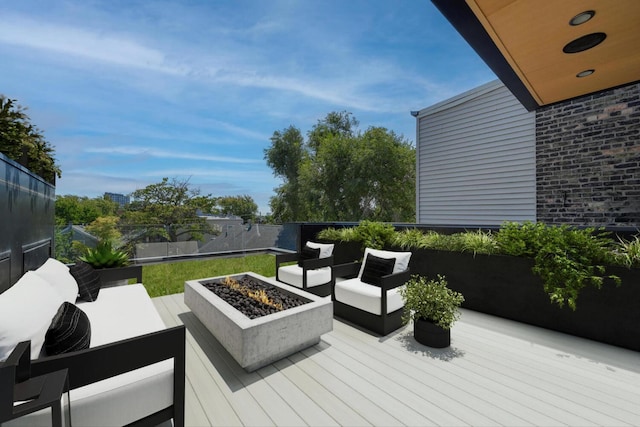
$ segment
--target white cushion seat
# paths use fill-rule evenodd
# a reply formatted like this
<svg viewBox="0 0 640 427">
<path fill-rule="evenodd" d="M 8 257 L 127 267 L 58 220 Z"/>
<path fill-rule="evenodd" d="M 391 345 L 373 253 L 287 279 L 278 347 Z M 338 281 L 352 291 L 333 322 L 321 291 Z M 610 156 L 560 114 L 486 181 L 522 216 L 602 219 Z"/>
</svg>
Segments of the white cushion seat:
<svg viewBox="0 0 640 427">
<path fill-rule="evenodd" d="M 381 288 L 377 286 L 364 283 L 358 278 L 354 278 L 335 283 L 335 300 L 367 312 L 377 315 L 381 315 Z M 400 287 L 387 290 L 387 314 L 402 308 L 404 306 L 404 302 L 399 292 Z"/>
<path fill-rule="evenodd" d="M 278 279 L 282 282 L 299 288 L 303 288 L 303 268 L 297 265 L 289 265 L 285 266 L 279 267 L 278 272 Z M 313 270 L 307 270 L 307 287 L 313 287 L 325 284 L 331 281 L 331 267 L 324 267 Z"/>
</svg>

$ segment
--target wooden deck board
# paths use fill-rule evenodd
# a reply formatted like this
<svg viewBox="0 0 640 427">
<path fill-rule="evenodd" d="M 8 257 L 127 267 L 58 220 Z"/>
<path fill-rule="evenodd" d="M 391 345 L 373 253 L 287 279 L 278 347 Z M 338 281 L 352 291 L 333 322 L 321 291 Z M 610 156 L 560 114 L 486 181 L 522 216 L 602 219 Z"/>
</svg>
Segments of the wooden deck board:
<svg viewBox="0 0 640 427">
<path fill-rule="evenodd" d="M 415 342 L 409 326 L 382 339 L 335 319 L 334 330 L 323 336 L 320 343 L 252 373 L 245 372 L 187 308 L 183 301 L 183 293 L 154 299 L 160 315 L 168 326 L 184 323 L 187 327 L 186 425 L 292 425 L 510 425 L 640 425 L 640 353 L 626 350 L 465 310 L 452 332 L 452 347 L 443 350 L 430 349 Z"/>
</svg>

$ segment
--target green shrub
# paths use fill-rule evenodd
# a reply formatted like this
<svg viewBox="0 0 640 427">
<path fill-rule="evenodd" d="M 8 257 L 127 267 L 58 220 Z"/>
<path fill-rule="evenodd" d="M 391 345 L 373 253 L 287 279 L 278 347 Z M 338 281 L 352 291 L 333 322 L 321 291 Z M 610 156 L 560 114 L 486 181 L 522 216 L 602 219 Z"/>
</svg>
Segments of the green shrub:
<svg viewBox="0 0 640 427">
<path fill-rule="evenodd" d="M 374 221 L 364 220 L 355 228 L 355 231 L 357 240 L 361 242 L 363 248 L 382 249 L 387 245 L 390 245 L 396 232 L 394 226 L 391 224 Z"/>
<path fill-rule="evenodd" d="M 483 254 L 492 254 L 496 252 L 498 247 L 497 242 L 490 231 L 483 231 L 479 229 L 475 231 L 467 231 L 463 233 L 457 233 L 452 236 L 458 249 L 463 252 L 473 252 L 474 256 L 478 253 Z"/>
<path fill-rule="evenodd" d="M 612 241 L 602 229 L 586 228 L 581 230 L 565 226 L 548 226 L 542 223 L 505 223 L 497 235 L 496 239 L 501 252 L 508 255 L 532 257 L 535 262 L 533 272 L 542 278 L 544 289 L 548 294 L 551 301 L 561 307 L 566 304 L 575 311 L 580 290 L 586 286 L 593 286 L 599 289 L 602 285 L 605 277 L 611 278 L 616 284 L 621 284 L 618 276 L 605 276 L 605 265 L 613 263 L 613 256 L 611 250 Z"/>
<path fill-rule="evenodd" d="M 417 275 L 413 275 L 404 287 L 400 289 L 400 293 L 405 301 L 403 316 L 403 321 L 408 322 L 409 320 L 424 319 L 429 320 L 441 327 L 445 329 L 450 329 L 454 322 L 459 319 L 460 315 L 459 308 L 464 300 L 462 294 L 454 291 L 447 287 L 447 282 L 445 277 L 440 275 L 434 280 L 429 280 L 423 276 Z"/>
</svg>

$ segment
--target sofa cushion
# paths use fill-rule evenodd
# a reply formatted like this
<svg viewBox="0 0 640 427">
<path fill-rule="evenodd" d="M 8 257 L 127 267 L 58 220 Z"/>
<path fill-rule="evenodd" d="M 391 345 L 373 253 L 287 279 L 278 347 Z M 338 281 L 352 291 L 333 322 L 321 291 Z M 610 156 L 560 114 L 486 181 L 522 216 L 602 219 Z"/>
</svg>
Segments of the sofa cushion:
<svg viewBox="0 0 640 427">
<path fill-rule="evenodd" d="M 62 295 L 65 301 L 72 303 L 76 301 L 78 294 L 78 285 L 75 279 L 71 274 L 68 267 L 63 263 L 50 257 L 42 266 L 35 270 L 36 273 L 48 282 Z"/>
<path fill-rule="evenodd" d="M 381 305 L 381 287 L 364 283 L 359 278 L 354 278 L 335 283 L 335 299 L 340 302 L 368 312 L 377 315 L 382 314 Z M 387 290 L 387 313 L 391 313 L 403 307 L 404 301 L 399 292 L 402 287 Z"/>
<path fill-rule="evenodd" d="M 34 272 L 30 271 L 22 276 L 13 286 L 0 295 L 0 361 L 5 360 L 10 354 L 17 344 L 23 341 L 31 340 L 31 358 L 35 359 L 39 356 L 44 342 L 46 333 L 53 318 L 64 301 L 63 297 L 44 279 Z"/>
<path fill-rule="evenodd" d="M 66 301 L 60 306 L 45 336 L 44 351 L 45 355 L 55 355 L 89 348 L 91 333 L 91 325 L 88 317 L 80 308 Z"/>
<path fill-rule="evenodd" d="M 367 260 L 366 259 L 368 254 L 371 254 L 377 257 L 386 259 L 395 258 L 395 263 L 392 274 L 402 272 L 408 269 L 410 259 L 412 252 L 400 252 L 380 250 L 366 248 L 363 259 Z M 361 268 L 357 277 L 361 278 L 366 263 L 363 262 Z"/>
<path fill-rule="evenodd" d="M 77 282 L 79 290 L 79 299 L 89 302 L 97 301 L 101 286 L 101 282 L 100 277 L 91 265 L 81 261 L 79 261 L 70 267 L 70 272 Z"/>
<path fill-rule="evenodd" d="M 100 291 L 100 298 L 93 302 L 78 302 L 78 307 L 82 309 L 88 316 L 92 326 L 91 347 L 94 347 L 124 339 L 134 337 L 151 332 L 158 331 L 166 328 L 146 290 L 142 284 L 136 284 L 105 288 Z"/>
<path fill-rule="evenodd" d="M 315 259 L 319 258 L 320 252 L 320 248 L 312 248 L 306 245 L 302 249 L 302 251 L 299 258 L 298 264 L 301 268 L 304 260 Z"/>
<path fill-rule="evenodd" d="M 369 253 L 365 259 L 365 263 L 361 280 L 365 283 L 373 285 L 380 285 L 381 278 L 392 273 L 395 263 L 395 258 L 389 258 L 389 259 L 377 257 Z"/>
<path fill-rule="evenodd" d="M 331 256 L 334 248 L 334 244 L 325 244 L 308 241 L 305 246 L 309 246 L 311 248 L 318 248 L 321 250 L 320 253 L 319 258 L 327 258 Z"/>
<path fill-rule="evenodd" d="M 291 265 L 287 266 L 283 266 L 278 269 L 278 279 L 282 282 L 300 288 L 303 286 L 302 279 L 303 269 L 297 265 Z M 331 267 L 324 267 L 312 270 L 307 270 L 307 287 L 312 287 L 325 284 L 331 281 Z"/>
</svg>

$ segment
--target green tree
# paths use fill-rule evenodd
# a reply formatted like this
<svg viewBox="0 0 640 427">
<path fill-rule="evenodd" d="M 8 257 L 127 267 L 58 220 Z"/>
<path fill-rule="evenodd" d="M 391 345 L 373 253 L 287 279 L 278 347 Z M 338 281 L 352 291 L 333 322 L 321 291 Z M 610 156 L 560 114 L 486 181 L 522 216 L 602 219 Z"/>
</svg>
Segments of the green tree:
<svg viewBox="0 0 640 427">
<path fill-rule="evenodd" d="M 75 224 L 88 224 L 103 216 L 112 216 L 116 214 L 119 207 L 118 204 L 105 197 L 90 198 L 73 195 L 56 196 L 55 207 L 56 224 L 64 226 L 70 223 Z"/>
<path fill-rule="evenodd" d="M 321 120 L 309 131 L 306 144 L 302 139 L 286 138 L 282 135 L 296 135 L 293 126 L 282 132 L 275 132 L 271 147 L 265 150 L 266 162 L 283 181 L 270 201 L 272 212 L 276 219 L 282 221 L 357 221 L 361 220 L 392 221 L 412 221 L 415 217 L 415 147 L 400 135 L 381 127 L 370 127 L 364 132 L 357 131 L 358 121 L 348 112 L 334 112 Z"/>
<path fill-rule="evenodd" d="M 53 147 L 45 139 L 41 131 L 30 123 L 30 119 L 22 106 L 16 104 L 16 100 L 10 99 L 0 94 L 0 151 L 13 160 L 21 164 L 51 183 L 55 182 L 55 178 L 61 176 L 61 171 L 55 160 Z"/>
<path fill-rule="evenodd" d="M 121 218 L 121 225 L 127 227 L 129 231 L 136 228 L 137 240 L 146 237 L 157 238 L 159 237 L 175 243 L 181 238 L 188 240 L 201 240 L 204 233 L 215 235 L 219 233 L 214 228 L 207 224 L 205 219 L 197 216 L 197 211 L 202 205 L 203 198 L 211 196 L 200 196 L 200 190 L 191 188 L 188 180 L 183 180 L 163 178 L 160 183 L 152 184 L 142 189 L 136 190 L 132 194 L 134 200 L 126 207 Z"/>
<path fill-rule="evenodd" d="M 251 196 L 247 195 L 243 195 L 241 196 L 227 196 L 218 198 L 217 203 L 219 207 L 219 213 L 223 215 L 235 215 L 241 217 L 245 223 L 256 218 L 258 211 L 258 207 Z"/>
<path fill-rule="evenodd" d="M 292 125 L 282 131 L 275 131 L 271 139 L 271 147 L 265 150 L 265 158 L 269 167 L 273 169 L 274 175 L 285 181 L 276 191 L 276 195 L 270 202 L 273 215 L 281 221 L 291 221 L 306 217 L 308 212 L 304 194 L 301 190 L 302 186 L 299 180 L 300 170 L 309 159 L 309 153 L 300 130 Z"/>
</svg>

